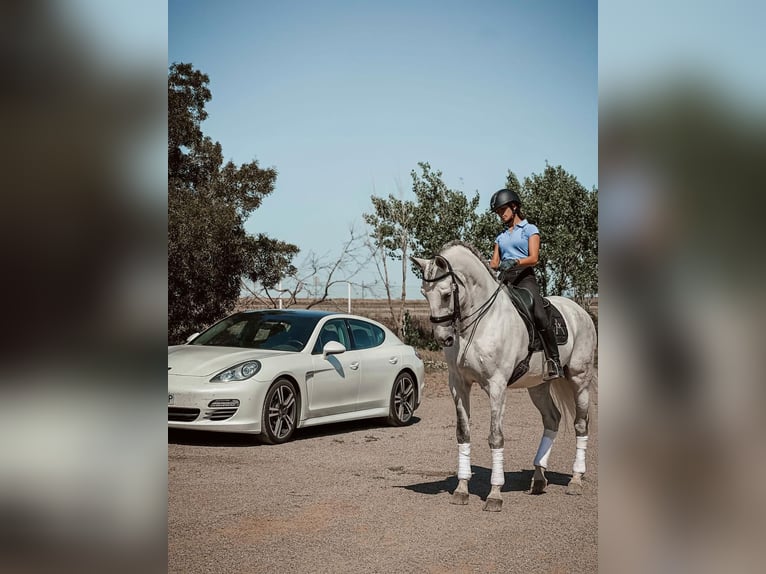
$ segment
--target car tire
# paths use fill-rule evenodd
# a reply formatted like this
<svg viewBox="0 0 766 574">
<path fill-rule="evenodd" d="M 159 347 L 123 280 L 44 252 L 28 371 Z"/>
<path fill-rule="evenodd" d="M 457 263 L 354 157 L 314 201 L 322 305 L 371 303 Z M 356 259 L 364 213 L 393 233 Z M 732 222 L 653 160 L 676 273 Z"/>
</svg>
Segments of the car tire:
<svg viewBox="0 0 766 574">
<path fill-rule="evenodd" d="M 292 437 L 298 422 L 299 404 L 299 396 L 295 385 L 290 379 L 282 378 L 274 382 L 265 396 L 262 417 L 262 429 L 260 437 L 262 441 L 268 444 L 280 444 L 289 441 Z"/>
<path fill-rule="evenodd" d="M 416 405 L 416 382 L 414 376 L 407 372 L 402 372 L 397 377 L 392 388 L 390 402 L 390 413 L 387 420 L 392 426 L 403 426 L 411 424 L 413 418 Z"/>
</svg>

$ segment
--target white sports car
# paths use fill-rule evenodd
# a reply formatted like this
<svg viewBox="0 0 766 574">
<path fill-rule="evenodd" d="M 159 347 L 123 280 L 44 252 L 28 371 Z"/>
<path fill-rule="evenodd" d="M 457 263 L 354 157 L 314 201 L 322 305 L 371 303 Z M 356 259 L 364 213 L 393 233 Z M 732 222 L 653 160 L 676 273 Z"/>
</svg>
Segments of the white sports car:
<svg viewBox="0 0 766 574">
<path fill-rule="evenodd" d="M 235 313 L 189 339 L 187 344 L 168 347 L 168 427 L 258 434 L 268 444 L 282 443 L 291 439 L 296 428 L 364 418 L 386 417 L 391 425 L 408 425 L 421 401 L 424 381 L 424 364 L 414 348 L 405 344 L 390 330 L 378 322 L 353 315 L 309 310 L 261 310 Z"/>
</svg>

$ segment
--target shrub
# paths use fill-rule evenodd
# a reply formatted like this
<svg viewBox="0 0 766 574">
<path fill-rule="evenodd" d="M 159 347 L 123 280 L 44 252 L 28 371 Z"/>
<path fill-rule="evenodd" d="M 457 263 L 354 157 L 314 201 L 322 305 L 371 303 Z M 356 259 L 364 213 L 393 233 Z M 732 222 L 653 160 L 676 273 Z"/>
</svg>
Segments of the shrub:
<svg viewBox="0 0 766 574">
<path fill-rule="evenodd" d="M 440 345 L 435 340 L 430 323 L 424 325 L 424 320 L 417 317 L 412 317 L 409 311 L 405 311 L 403 325 L 403 342 L 416 348 L 437 351 L 441 349 Z"/>
</svg>

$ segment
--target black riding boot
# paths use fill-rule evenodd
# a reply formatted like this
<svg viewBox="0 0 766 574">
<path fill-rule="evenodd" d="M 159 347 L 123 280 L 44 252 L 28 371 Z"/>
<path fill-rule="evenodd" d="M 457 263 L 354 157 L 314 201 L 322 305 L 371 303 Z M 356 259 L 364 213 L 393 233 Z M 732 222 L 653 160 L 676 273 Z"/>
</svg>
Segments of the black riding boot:
<svg viewBox="0 0 766 574">
<path fill-rule="evenodd" d="M 563 376 L 563 370 L 560 361 L 558 347 L 554 332 L 549 329 L 541 329 L 539 331 L 546 359 L 543 368 L 543 380 L 546 381 L 558 378 Z"/>
</svg>

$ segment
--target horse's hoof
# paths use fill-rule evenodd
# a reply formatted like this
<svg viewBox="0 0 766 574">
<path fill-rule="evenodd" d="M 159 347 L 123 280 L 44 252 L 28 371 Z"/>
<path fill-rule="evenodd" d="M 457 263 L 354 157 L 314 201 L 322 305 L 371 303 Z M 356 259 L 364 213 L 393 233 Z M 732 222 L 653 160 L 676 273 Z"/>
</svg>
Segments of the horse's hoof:
<svg viewBox="0 0 766 574">
<path fill-rule="evenodd" d="M 544 480 L 535 479 L 532 483 L 531 489 L 530 490 L 530 494 L 537 495 L 544 493 L 548 483 Z"/>
<path fill-rule="evenodd" d="M 487 498 L 485 504 L 483 508 L 484 511 L 497 512 L 501 511 L 503 502 L 502 499 L 492 498 Z"/>
<path fill-rule="evenodd" d="M 565 491 L 566 495 L 583 495 L 583 486 L 582 482 L 578 481 L 570 481 Z"/>
<path fill-rule="evenodd" d="M 468 493 L 462 492 L 454 492 L 449 503 L 457 505 L 468 505 L 469 497 Z"/>
</svg>

